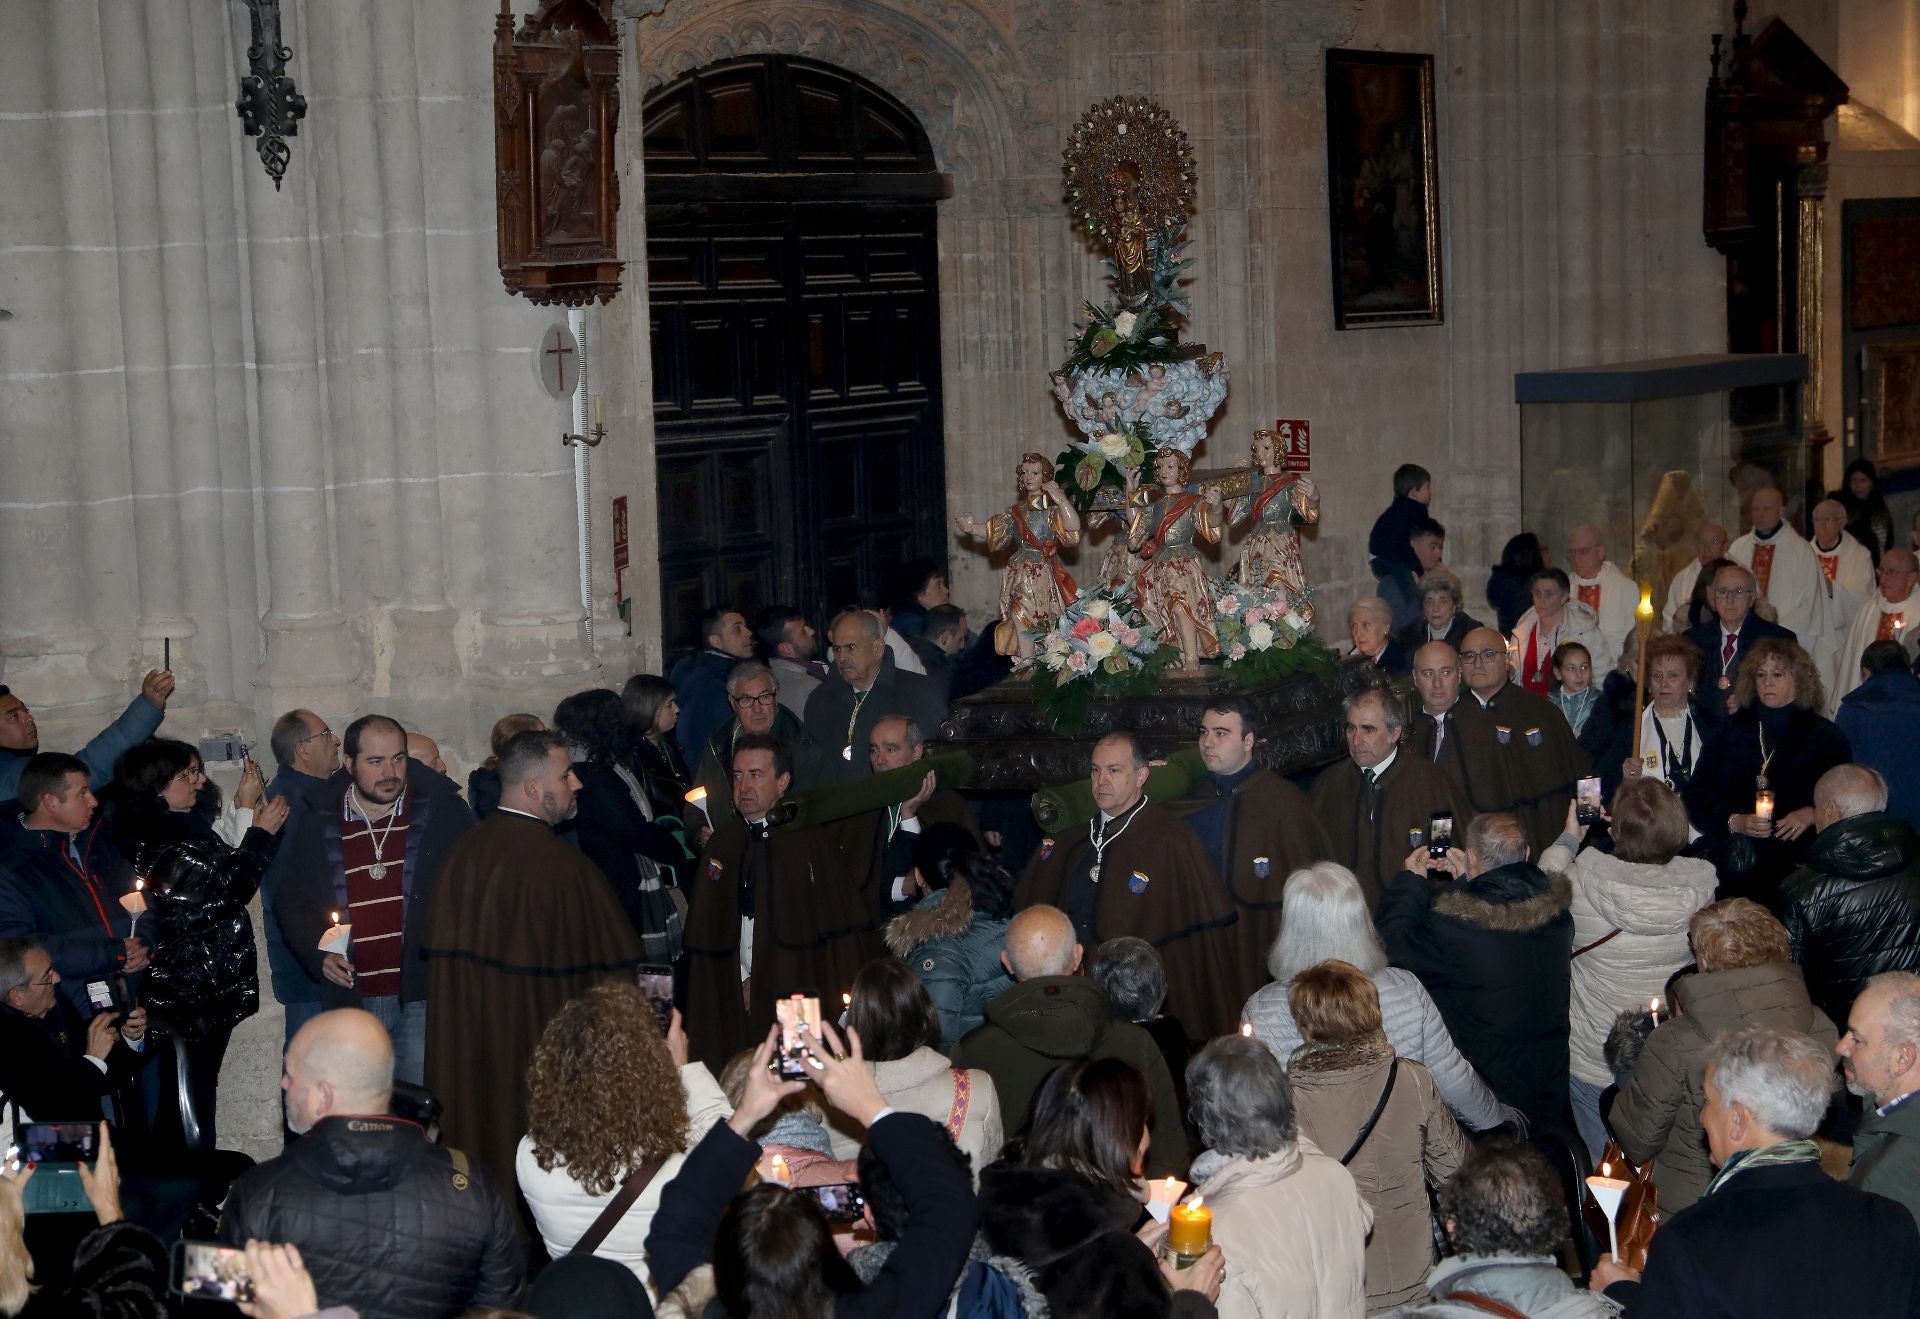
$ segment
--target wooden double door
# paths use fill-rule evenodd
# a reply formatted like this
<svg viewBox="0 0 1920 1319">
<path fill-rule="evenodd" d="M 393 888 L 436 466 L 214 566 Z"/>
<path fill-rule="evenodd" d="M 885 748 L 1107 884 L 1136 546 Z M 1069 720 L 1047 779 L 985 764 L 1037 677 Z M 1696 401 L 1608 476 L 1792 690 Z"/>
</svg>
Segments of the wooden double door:
<svg viewBox="0 0 1920 1319">
<path fill-rule="evenodd" d="M 656 431 L 663 636 L 669 649 L 688 640 L 702 611 L 719 603 L 752 613 L 773 602 L 798 606 L 823 626 L 830 611 L 886 590 L 901 562 L 920 555 L 944 559 L 945 518 L 935 214 L 932 201 L 784 201 L 768 199 L 649 205 L 647 250 Z M 778 195 L 781 179 L 766 178 L 766 193 Z"/>
</svg>

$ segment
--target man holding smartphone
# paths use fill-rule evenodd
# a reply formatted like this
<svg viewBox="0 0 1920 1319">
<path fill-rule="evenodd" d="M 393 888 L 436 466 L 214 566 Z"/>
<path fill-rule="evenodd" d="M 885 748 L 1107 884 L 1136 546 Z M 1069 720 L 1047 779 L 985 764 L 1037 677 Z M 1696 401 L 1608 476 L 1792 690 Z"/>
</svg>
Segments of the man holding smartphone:
<svg viewBox="0 0 1920 1319">
<path fill-rule="evenodd" d="M 139 1006 L 124 1014 L 109 1009 L 87 1018 L 59 988 L 62 979 L 45 947 L 30 938 L 0 938 L 0 1092 L 25 1112 L 40 1120 L 98 1120 L 103 1117 L 102 1100 L 133 1079 L 141 1066 L 147 1027 L 147 1012 Z"/>
</svg>

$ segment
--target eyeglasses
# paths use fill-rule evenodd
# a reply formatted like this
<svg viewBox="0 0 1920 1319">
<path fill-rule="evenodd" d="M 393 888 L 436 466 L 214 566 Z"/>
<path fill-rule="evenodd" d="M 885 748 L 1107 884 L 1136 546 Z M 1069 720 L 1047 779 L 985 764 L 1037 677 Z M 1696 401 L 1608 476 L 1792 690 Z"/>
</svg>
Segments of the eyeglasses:
<svg viewBox="0 0 1920 1319">
<path fill-rule="evenodd" d="M 318 738 L 331 738 L 335 736 L 331 729 L 323 727 L 322 729 L 298 740 L 295 746 L 302 745 Z"/>
<path fill-rule="evenodd" d="M 203 779 L 207 778 L 203 766 L 194 765 L 180 771 L 172 778 L 171 782 L 191 782 L 197 779 Z"/>
<path fill-rule="evenodd" d="M 1748 597 L 1754 593 L 1750 588 L 1712 588 L 1710 593 L 1713 597 L 1721 599 L 1736 599 Z"/>
<path fill-rule="evenodd" d="M 56 983 L 56 976 L 54 968 L 50 966 L 47 971 L 40 976 L 29 980 L 27 984 L 34 987 L 50 987 Z"/>
<path fill-rule="evenodd" d="M 743 708 L 766 708 L 772 706 L 777 700 L 777 693 L 773 690 L 753 696 L 730 696 L 730 700 L 735 706 Z"/>
<path fill-rule="evenodd" d="M 1460 651 L 1460 659 L 1464 662 L 1488 662 L 1498 659 L 1505 660 L 1509 653 L 1503 648 L 1489 648 L 1477 651 Z"/>
</svg>

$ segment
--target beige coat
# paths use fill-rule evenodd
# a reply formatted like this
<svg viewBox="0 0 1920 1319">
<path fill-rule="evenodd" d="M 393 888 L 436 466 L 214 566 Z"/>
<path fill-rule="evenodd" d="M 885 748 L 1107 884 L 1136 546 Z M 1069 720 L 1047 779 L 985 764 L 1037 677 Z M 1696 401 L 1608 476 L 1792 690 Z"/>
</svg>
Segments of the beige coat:
<svg viewBox="0 0 1920 1319">
<path fill-rule="evenodd" d="M 1209 1152 L 1194 1164 L 1195 1189 L 1213 1209 L 1213 1237 L 1229 1264 L 1216 1305 L 1220 1319 L 1350 1319 L 1364 1310 L 1365 1238 L 1374 1214 L 1358 1192 L 1351 1174 L 1303 1134 L 1292 1146 L 1263 1158 L 1225 1157 Z"/>
<path fill-rule="evenodd" d="M 1372 1133 L 1347 1166 L 1373 1214 L 1374 1228 L 1365 1250 L 1367 1313 L 1375 1314 L 1425 1297 L 1425 1280 L 1434 1260 L 1427 1186 L 1444 1184 L 1458 1169 L 1467 1149 L 1466 1138 L 1439 1096 L 1431 1074 L 1421 1063 L 1401 1058 L 1391 1096 Z M 1382 1035 L 1335 1045 L 1306 1043 L 1294 1052 L 1289 1064 L 1299 1128 L 1336 1159 L 1350 1148 L 1380 1099 L 1395 1052 Z"/>
<path fill-rule="evenodd" d="M 870 1064 L 880 1092 L 894 1110 L 921 1114 L 945 1128 L 949 1120 L 956 1096 L 953 1069 L 945 1056 L 924 1046 L 902 1059 Z M 980 1170 L 999 1157 L 1005 1134 L 995 1084 L 985 1071 L 969 1068 L 970 1090 L 966 1114 L 957 1145 L 971 1159 L 976 1186 Z M 834 1159 L 856 1159 L 865 1140 L 864 1129 L 844 1115 L 831 1110 L 828 1117 Z"/>
<path fill-rule="evenodd" d="M 1699 1112 L 1704 1099 L 1705 1054 L 1708 1043 L 1722 1031 L 1755 1024 L 1806 1033 L 1832 1051 L 1838 1035 L 1832 1022 L 1810 1002 L 1800 967 L 1782 961 L 1755 967 L 1698 974 L 1681 979 L 1673 991 L 1677 1015 L 1662 1021 L 1645 1043 L 1609 1114 L 1609 1124 L 1627 1157 L 1638 1165 L 1655 1158 L 1654 1176 L 1664 1219 L 1698 1200 L 1713 1174 Z"/>
</svg>

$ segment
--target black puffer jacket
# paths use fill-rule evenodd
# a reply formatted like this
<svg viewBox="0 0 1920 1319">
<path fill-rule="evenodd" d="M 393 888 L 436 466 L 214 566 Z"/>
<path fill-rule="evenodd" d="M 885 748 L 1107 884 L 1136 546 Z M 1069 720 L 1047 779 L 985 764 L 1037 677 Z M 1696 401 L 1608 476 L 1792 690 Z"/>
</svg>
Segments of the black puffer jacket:
<svg viewBox="0 0 1920 1319">
<path fill-rule="evenodd" d="M 259 1008 L 258 956 L 248 907 L 279 845 L 279 836 L 250 827 L 238 848 L 228 845 L 196 811 L 177 812 L 131 800 L 115 811 L 112 824 L 117 846 L 146 880 L 148 915 L 141 929 L 152 945 L 152 962 L 141 983 L 140 996 L 153 1014 L 181 1036 L 194 1040 L 233 1026 L 253 1015 Z"/>
<path fill-rule="evenodd" d="M 1782 915 L 1790 936 L 1793 960 L 1803 968 L 1810 997 L 1838 1026 L 1845 1026 L 1851 1003 L 1870 976 L 1889 970 L 1920 970 L 1920 838 L 1903 818 L 1884 811 L 1847 818 L 1819 833 L 1808 850 L 1808 865 L 1787 878 L 1781 889 Z"/>
<path fill-rule="evenodd" d="M 471 1309 L 514 1308 L 524 1285 L 525 1249 L 512 1205 L 497 1194 L 478 1167 L 462 1167 L 451 1151 L 431 1144 L 418 1126 L 395 1117 L 327 1117 L 279 1157 L 255 1167 L 234 1183 L 222 1213 L 221 1239 L 236 1246 L 250 1238 L 296 1245 L 314 1280 L 321 1307 L 352 1306 L 361 1319 L 450 1319 Z"/>
<path fill-rule="evenodd" d="M 147 1229 L 123 1220 L 96 1228 L 82 1237 L 75 1250 L 71 1275 L 65 1283 L 34 1292 L 16 1319 L 144 1319 L 170 1313 L 168 1291 L 168 1257 L 166 1247 Z"/>
</svg>

